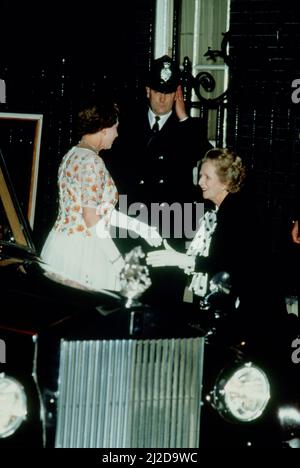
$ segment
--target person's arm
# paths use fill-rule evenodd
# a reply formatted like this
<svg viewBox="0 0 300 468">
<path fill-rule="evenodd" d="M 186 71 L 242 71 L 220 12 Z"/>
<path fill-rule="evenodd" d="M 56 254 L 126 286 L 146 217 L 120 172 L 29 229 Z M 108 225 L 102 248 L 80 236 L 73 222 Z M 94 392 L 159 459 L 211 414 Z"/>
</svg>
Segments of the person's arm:
<svg viewBox="0 0 300 468">
<path fill-rule="evenodd" d="M 97 176 L 97 172 L 99 175 L 99 170 L 95 167 L 96 162 L 93 158 L 83 161 L 79 172 L 80 176 L 81 192 L 82 216 L 87 228 L 91 228 L 96 225 L 100 218 L 99 214 L 96 213 L 97 207 L 97 197 L 100 198 L 103 191 L 101 188 L 101 180 Z M 104 169 L 102 161 L 97 162 L 101 167 L 97 168 L 99 169 Z"/>
<path fill-rule="evenodd" d="M 108 226 L 111 213 L 116 203 L 116 189 L 113 181 L 102 159 L 98 157 L 96 160 L 93 156 L 82 163 L 80 174 L 81 193 L 82 215 L 86 225 L 89 229 L 93 227 L 102 219 L 104 223 Z M 104 185 L 106 187 L 105 198 L 104 197 Z"/>
<path fill-rule="evenodd" d="M 92 236 L 96 236 L 101 237 L 101 242 L 103 250 L 106 254 L 112 266 L 118 274 L 124 265 L 124 262 L 122 256 L 110 235 L 109 231 L 107 227 L 109 224 L 109 218 L 114 206 L 115 193 L 112 189 L 112 200 L 102 201 L 103 195 L 102 182 L 112 185 L 109 173 L 105 178 L 106 169 L 102 160 L 98 160 L 91 160 L 83 164 L 81 172 L 82 200 L 82 214 L 85 224 L 89 229 Z M 97 229 L 100 223 L 102 223 L 103 231 L 101 232 L 106 234 L 105 235 L 99 236 Z M 101 172 L 104 178 L 103 180 L 99 175 Z"/>
<path fill-rule="evenodd" d="M 199 165 L 201 160 L 207 151 L 213 148 L 213 146 L 209 141 L 207 135 L 207 128 L 203 119 L 194 117 L 189 117 L 186 111 L 181 85 L 179 86 L 176 93 L 175 108 L 176 114 L 179 120 L 178 133 L 177 137 L 179 138 L 179 145 L 183 145 L 184 150 L 188 151 L 189 159 L 193 167 L 190 170 L 190 175 L 188 175 L 188 180 L 190 180 L 191 185 L 198 186 L 198 179 Z"/>
<path fill-rule="evenodd" d="M 153 251 L 148 253 L 146 259 L 147 264 L 153 267 L 159 267 L 174 266 L 184 270 L 186 272 L 192 272 L 194 268 L 194 258 L 184 253 L 181 253 L 169 246 L 168 242 L 165 239 L 163 242 L 165 249 Z"/>
<path fill-rule="evenodd" d="M 83 218 L 87 227 L 89 228 L 92 227 L 97 224 L 97 223 L 100 219 L 100 216 L 96 214 L 96 208 L 87 207 L 83 207 Z"/>
<path fill-rule="evenodd" d="M 109 225 L 133 231 L 144 239 L 151 246 L 159 246 L 162 242 L 162 238 L 158 232 L 156 227 L 150 226 L 147 224 L 129 216 L 113 208 L 110 213 Z M 97 224 L 96 230 L 98 237 L 103 238 L 107 237 L 108 227 L 106 227 L 105 222 L 102 218 Z"/>
<path fill-rule="evenodd" d="M 292 239 L 295 244 L 300 244 L 300 239 L 299 224 L 299 220 L 295 220 L 293 223 L 293 226 L 291 232 Z"/>
<path fill-rule="evenodd" d="M 231 240 L 224 230 L 219 228 L 213 235 L 211 241 L 210 254 L 206 257 L 199 255 L 195 258 L 184 253 L 178 252 L 170 247 L 164 239 L 165 250 L 156 250 L 148 253 L 146 260 L 147 264 L 156 267 L 176 266 L 183 270 L 189 274 L 194 272 L 197 273 L 199 272 L 211 274 L 221 271 L 226 271 L 231 272 L 232 268 L 232 263 L 234 262 L 231 245 Z"/>
<path fill-rule="evenodd" d="M 184 129 L 187 133 L 186 136 L 189 140 L 189 145 L 190 147 L 194 145 L 196 146 L 195 151 L 197 151 L 198 156 L 197 160 L 204 156 L 205 152 L 213 147 L 208 140 L 205 130 L 205 126 L 203 121 L 199 118 L 190 118 L 187 112 L 183 96 L 182 87 L 178 86 L 175 97 L 175 111 L 181 125 L 180 128 Z"/>
<path fill-rule="evenodd" d="M 291 230 L 291 235 L 293 243 L 298 244 L 300 244 L 300 228 L 299 230 L 300 222 L 300 171 L 298 171 L 297 178 L 298 185 L 296 187 L 296 195 L 294 200 L 293 213 L 293 222 Z"/>
</svg>

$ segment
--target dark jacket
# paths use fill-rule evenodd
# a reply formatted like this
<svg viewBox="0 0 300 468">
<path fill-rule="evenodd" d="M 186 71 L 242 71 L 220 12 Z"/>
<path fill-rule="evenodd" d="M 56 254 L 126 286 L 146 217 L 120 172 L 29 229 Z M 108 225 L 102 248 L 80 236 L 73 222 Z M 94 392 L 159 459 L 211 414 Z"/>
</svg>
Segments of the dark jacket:
<svg viewBox="0 0 300 468">
<path fill-rule="evenodd" d="M 243 201 L 243 196 L 238 193 L 229 193 L 221 204 L 217 212 L 217 225 L 211 239 L 208 257 L 198 256 L 196 260 L 196 271 L 206 272 L 211 276 L 221 270 L 225 270 L 233 274 L 243 264 L 248 257 L 252 258 L 252 253 L 254 249 L 254 233 L 258 226 L 253 226 L 254 220 L 249 209 Z"/>
<path fill-rule="evenodd" d="M 175 202 L 192 201 L 199 198 L 198 191 L 193 184 L 193 168 L 204 155 L 206 151 L 212 147 L 207 138 L 205 125 L 201 119 L 190 117 L 180 123 L 174 111 L 158 133 L 153 134 L 148 121 L 148 108 L 144 108 L 135 112 L 132 117 L 120 121 L 119 136 L 114 145 L 114 151 L 117 155 L 117 159 L 120 166 L 115 176 L 112 168 L 112 173 L 120 193 L 127 194 L 129 203 L 140 202 L 148 205 L 152 202 L 160 203 L 164 202 L 171 203 Z"/>
<path fill-rule="evenodd" d="M 269 247 L 263 239 L 264 237 L 263 231 L 254 209 L 243 194 L 239 193 L 229 193 L 220 206 L 217 213 L 217 226 L 212 236 L 209 251 L 208 257 L 197 256 L 196 260 L 195 271 L 199 271 L 208 273 L 210 279 L 216 273 L 220 271 L 227 271 L 231 276 L 233 289 L 236 294 L 244 304 L 249 304 L 249 307 L 258 307 L 262 296 L 269 294 L 262 288 L 268 283 L 270 279 L 268 271 L 270 259 Z"/>
</svg>

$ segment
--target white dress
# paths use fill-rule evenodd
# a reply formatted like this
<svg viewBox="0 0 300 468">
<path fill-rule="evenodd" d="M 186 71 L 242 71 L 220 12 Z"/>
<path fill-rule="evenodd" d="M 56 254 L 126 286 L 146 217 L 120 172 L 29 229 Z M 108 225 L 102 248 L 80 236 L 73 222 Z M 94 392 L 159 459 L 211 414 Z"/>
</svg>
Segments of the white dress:
<svg viewBox="0 0 300 468">
<path fill-rule="evenodd" d="M 83 218 L 83 207 L 95 208 L 97 214 L 109 224 L 111 210 L 115 207 L 118 200 L 118 193 L 114 183 L 101 157 L 90 149 L 72 147 L 64 157 L 60 165 L 58 173 L 59 203 L 59 213 L 56 221 L 46 240 L 41 253 L 41 258 L 45 262 L 44 269 L 48 272 L 75 282 L 84 287 L 95 290 L 105 289 L 120 290 L 119 279 L 119 273 L 124 263 L 119 251 L 111 238 L 101 239 L 97 237 L 95 227 L 91 228 L 87 227 Z"/>
</svg>

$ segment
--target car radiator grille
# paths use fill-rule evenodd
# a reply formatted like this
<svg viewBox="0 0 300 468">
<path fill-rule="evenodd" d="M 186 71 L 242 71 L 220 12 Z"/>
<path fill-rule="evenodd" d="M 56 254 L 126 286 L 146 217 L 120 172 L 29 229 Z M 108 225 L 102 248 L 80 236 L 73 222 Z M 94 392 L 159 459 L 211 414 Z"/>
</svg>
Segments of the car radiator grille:
<svg viewBox="0 0 300 468">
<path fill-rule="evenodd" d="M 200 411 L 204 345 L 204 338 L 188 338 L 184 339 L 75 341 L 61 341 L 55 447 L 124 448 L 189 448 L 199 447 Z"/>
</svg>

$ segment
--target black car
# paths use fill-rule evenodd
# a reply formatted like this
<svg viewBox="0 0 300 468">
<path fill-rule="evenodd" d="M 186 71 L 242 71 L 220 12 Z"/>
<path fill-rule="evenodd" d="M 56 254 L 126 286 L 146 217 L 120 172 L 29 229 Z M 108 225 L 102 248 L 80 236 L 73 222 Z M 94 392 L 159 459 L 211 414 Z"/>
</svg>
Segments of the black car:
<svg viewBox="0 0 300 468">
<path fill-rule="evenodd" d="M 161 310 L 138 301 L 135 296 L 133 283 L 141 279 L 137 272 L 147 275 L 145 267 L 140 264 L 141 253 L 137 249 L 128 256 L 126 266 L 133 274 L 125 284 L 122 294 L 110 291 L 97 292 L 75 287 L 63 278 L 53 277 L 45 272 L 33 244 L 29 227 L 15 196 L 3 159 L 0 154 L 0 274 L 1 296 L 0 333 L 0 447 L 194 448 L 201 447 L 289 447 L 300 445 L 300 389 L 297 364 L 298 321 L 288 319 L 284 329 L 272 328 L 269 336 L 245 335 L 236 318 L 236 301 L 231 299 L 226 272 L 221 273 L 211 284 L 211 292 L 196 310 Z"/>
</svg>

